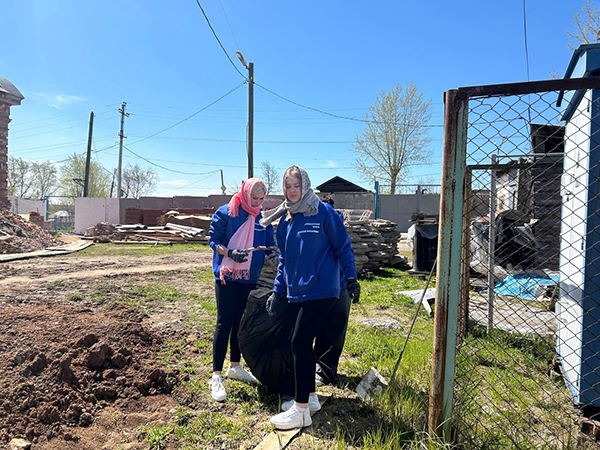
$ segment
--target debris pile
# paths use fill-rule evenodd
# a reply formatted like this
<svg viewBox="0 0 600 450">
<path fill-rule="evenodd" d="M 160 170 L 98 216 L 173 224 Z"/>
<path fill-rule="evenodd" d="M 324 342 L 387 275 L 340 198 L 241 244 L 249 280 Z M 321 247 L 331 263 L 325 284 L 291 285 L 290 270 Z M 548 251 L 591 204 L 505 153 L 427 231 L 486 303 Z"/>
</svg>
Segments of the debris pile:
<svg viewBox="0 0 600 450">
<path fill-rule="evenodd" d="M 346 227 L 350 235 L 355 255 L 356 268 L 358 273 L 362 274 L 378 270 L 385 266 L 392 266 L 407 262 L 405 257 L 398 255 L 398 243 L 400 236 L 400 232 L 396 231 L 397 224 L 388 220 L 382 219 L 376 219 L 372 220 L 352 221 L 346 223 Z"/>
<path fill-rule="evenodd" d="M 24 253 L 43 249 L 52 246 L 61 245 L 61 242 L 53 238 L 51 234 L 36 224 L 27 221 L 21 217 L 6 210 L 0 210 L 0 254 Z"/>
<path fill-rule="evenodd" d="M 112 223 L 104 222 L 100 222 L 96 224 L 96 225 L 85 230 L 85 236 L 89 236 L 93 237 L 94 242 L 110 242 L 111 235 L 115 234 L 116 228 Z"/>
</svg>

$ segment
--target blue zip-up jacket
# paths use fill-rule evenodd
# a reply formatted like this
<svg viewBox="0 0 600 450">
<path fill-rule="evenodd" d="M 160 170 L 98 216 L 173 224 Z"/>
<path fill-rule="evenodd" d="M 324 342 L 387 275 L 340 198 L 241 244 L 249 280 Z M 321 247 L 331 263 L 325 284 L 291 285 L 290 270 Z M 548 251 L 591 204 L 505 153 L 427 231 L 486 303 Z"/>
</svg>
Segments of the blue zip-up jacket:
<svg viewBox="0 0 600 450">
<path fill-rule="evenodd" d="M 275 291 L 287 295 L 290 303 L 327 298 L 340 297 L 340 269 L 347 278 L 356 277 L 356 271 L 350 237 L 339 214 L 328 204 L 320 202 L 317 215 L 308 217 L 295 213 L 290 221 L 286 221 L 284 216 L 279 223 L 276 236 L 280 254 L 280 261 L 274 287 Z"/>
<path fill-rule="evenodd" d="M 230 217 L 228 214 L 228 203 L 219 208 L 213 216 L 210 228 L 209 237 L 209 244 L 213 251 L 213 272 L 216 280 L 220 280 L 220 269 L 224 256 L 219 254 L 216 249 L 220 245 L 227 247 L 231 238 L 235 233 L 245 222 L 249 215 L 240 205 L 238 217 Z M 262 214 L 258 214 L 255 220 L 254 239 L 252 246 L 274 246 L 274 231 L 271 225 L 265 228 L 258 223 Z M 252 259 L 250 269 L 250 280 L 233 280 L 232 282 L 251 284 L 257 283 L 261 271 L 264 263 L 265 250 L 252 252 Z M 229 281 L 228 276 L 224 280 Z"/>
</svg>

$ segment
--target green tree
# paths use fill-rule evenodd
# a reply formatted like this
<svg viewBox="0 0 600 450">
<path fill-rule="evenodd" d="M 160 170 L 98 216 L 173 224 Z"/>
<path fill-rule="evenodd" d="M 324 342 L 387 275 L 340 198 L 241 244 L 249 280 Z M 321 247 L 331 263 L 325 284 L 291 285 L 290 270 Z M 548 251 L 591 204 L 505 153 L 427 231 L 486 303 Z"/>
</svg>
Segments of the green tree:
<svg viewBox="0 0 600 450">
<path fill-rule="evenodd" d="M 595 8 L 592 0 L 586 0 L 586 2 L 582 9 L 582 13 L 575 12 L 572 19 L 576 30 L 573 33 L 568 31 L 567 33 L 573 42 L 568 44 L 569 48 L 573 50 L 582 44 L 588 44 L 600 41 L 600 9 Z"/>
<path fill-rule="evenodd" d="M 355 166 L 362 178 L 367 181 L 378 180 L 391 186 L 390 190 L 391 194 L 395 194 L 396 186 L 410 174 L 410 166 L 415 164 L 428 162 L 433 152 L 427 147 L 431 141 L 429 133 L 428 123 L 431 117 L 431 100 L 425 100 L 414 84 L 410 82 L 405 88 L 398 83 L 390 92 L 382 91 L 374 105 L 370 107 L 366 116 L 367 124 L 362 134 L 356 137 L 354 148 L 356 157 Z"/>
<path fill-rule="evenodd" d="M 85 155 L 72 154 L 69 158 L 60 168 L 60 188 L 63 196 L 80 197 L 83 195 L 83 190 L 85 174 L 85 167 L 86 159 Z M 88 197 L 109 197 L 112 175 L 102 166 L 98 163 L 92 160 L 90 163 L 90 174 L 88 192 Z"/>
</svg>

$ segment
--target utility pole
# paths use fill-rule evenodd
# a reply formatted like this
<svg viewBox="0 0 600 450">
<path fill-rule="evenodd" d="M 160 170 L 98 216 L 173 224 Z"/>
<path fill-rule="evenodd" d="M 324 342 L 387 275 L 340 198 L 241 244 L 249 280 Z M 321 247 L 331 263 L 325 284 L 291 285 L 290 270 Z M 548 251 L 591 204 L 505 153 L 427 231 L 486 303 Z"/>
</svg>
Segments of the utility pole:
<svg viewBox="0 0 600 450">
<path fill-rule="evenodd" d="M 91 153 L 92 143 L 93 127 L 94 115 L 93 110 L 90 114 L 89 126 L 88 135 L 87 150 L 85 170 L 83 197 L 88 197 L 89 191 L 90 165 L 91 163 Z"/>
<path fill-rule="evenodd" d="M 120 130 L 119 135 L 120 140 L 119 145 L 118 173 L 117 184 L 117 198 L 121 198 L 122 194 L 122 188 L 121 190 L 122 180 L 122 165 L 123 143 L 123 139 L 127 137 L 124 134 L 124 120 L 125 116 L 129 117 L 129 113 L 125 113 L 126 102 L 123 102 L 121 108 L 118 110 L 121 114 Z"/>
<path fill-rule="evenodd" d="M 253 136 L 254 96 L 254 65 L 251 61 L 248 66 L 249 78 L 249 93 L 248 116 L 248 178 L 253 178 Z"/>
<path fill-rule="evenodd" d="M 249 96 L 248 105 L 248 131 L 247 135 L 248 139 L 247 147 L 248 165 L 248 178 L 253 177 L 253 136 L 254 96 L 254 64 L 251 62 L 247 64 L 241 52 L 236 51 L 236 55 L 240 61 L 248 71 Z"/>
</svg>

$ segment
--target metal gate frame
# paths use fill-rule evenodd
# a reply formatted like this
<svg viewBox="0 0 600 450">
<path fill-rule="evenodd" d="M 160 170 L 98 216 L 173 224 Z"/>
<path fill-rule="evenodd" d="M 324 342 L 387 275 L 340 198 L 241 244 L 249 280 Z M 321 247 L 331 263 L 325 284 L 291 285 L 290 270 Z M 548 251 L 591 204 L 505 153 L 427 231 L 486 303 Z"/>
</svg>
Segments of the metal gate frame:
<svg viewBox="0 0 600 450">
<path fill-rule="evenodd" d="M 505 96 L 531 94 L 552 91 L 565 91 L 595 89 L 600 89 L 600 77 L 588 77 L 566 79 L 467 87 L 446 91 L 444 95 L 445 110 L 439 233 L 437 275 L 431 385 L 429 404 L 429 433 L 450 438 L 455 374 L 456 352 L 457 343 L 465 329 L 465 315 L 468 309 L 468 303 L 461 295 L 461 274 L 468 269 L 467 258 L 461 258 L 461 253 L 466 251 L 463 242 L 469 236 L 465 231 L 469 225 L 468 215 L 464 214 L 464 199 L 469 197 L 467 192 L 470 188 L 470 175 L 466 166 L 469 99 L 481 96 Z"/>
</svg>

